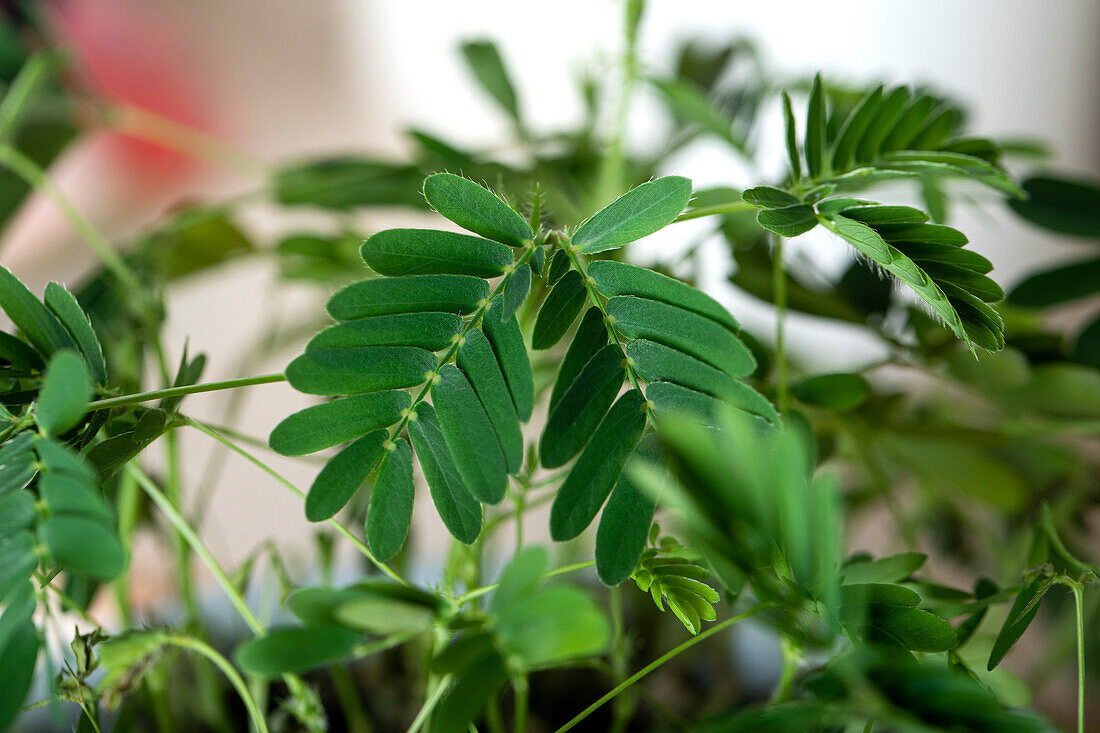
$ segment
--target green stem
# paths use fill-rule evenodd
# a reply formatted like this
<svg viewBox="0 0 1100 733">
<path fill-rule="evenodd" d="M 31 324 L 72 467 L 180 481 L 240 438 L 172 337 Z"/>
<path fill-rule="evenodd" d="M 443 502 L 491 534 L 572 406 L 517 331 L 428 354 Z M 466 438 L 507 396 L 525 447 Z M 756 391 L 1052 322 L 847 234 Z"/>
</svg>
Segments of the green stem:
<svg viewBox="0 0 1100 733">
<path fill-rule="evenodd" d="M 513 733 L 526 733 L 527 729 L 529 698 L 529 684 L 527 674 L 519 674 L 513 680 L 513 686 L 515 698 L 514 702 L 513 719 Z"/>
<path fill-rule="evenodd" d="M 493 591 L 499 584 L 494 583 L 471 590 L 455 599 L 455 603 L 460 606 L 470 601 L 485 595 Z M 595 560 L 568 565 L 548 572 L 541 577 L 544 579 L 561 575 L 587 568 L 595 567 Z"/>
<path fill-rule="evenodd" d="M 189 425 L 204 433 L 243 457 L 279 482 L 300 498 L 305 498 L 305 493 L 284 477 L 265 463 L 223 436 L 211 427 L 192 418 L 183 416 L 184 421 Z M 373 564 L 393 580 L 407 586 L 409 584 L 386 564 L 377 559 L 365 544 L 335 518 L 329 518 L 328 522 L 357 547 L 360 552 Z"/>
<path fill-rule="evenodd" d="M 713 215 L 722 215 L 744 211 L 757 209 L 758 207 L 742 201 L 728 203 L 693 209 L 687 211 L 677 217 L 674 222 L 680 222 Z"/>
<path fill-rule="evenodd" d="M 0 164 L 15 173 L 37 191 L 52 201 L 107 269 L 116 276 L 125 290 L 135 297 L 143 298 L 146 290 L 134 272 L 104 236 L 95 227 L 68 199 L 34 161 L 9 144 L 0 144 Z"/>
<path fill-rule="evenodd" d="M 622 591 L 622 585 L 611 587 L 609 595 L 610 607 L 613 625 L 613 633 L 611 653 L 611 667 L 613 683 L 620 684 L 626 678 L 629 663 L 628 652 L 625 642 Z M 630 718 L 633 714 L 633 705 L 632 695 L 624 694 L 614 700 L 612 715 L 613 719 L 611 729 L 612 733 L 621 733 L 625 728 Z"/>
<path fill-rule="evenodd" d="M 449 684 L 452 676 L 448 674 L 440 678 L 436 686 L 429 697 L 425 702 L 410 726 L 407 730 L 407 733 L 416 733 L 424 724 Z"/>
<path fill-rule="evenodd" d="M 632 95 L 638 76 L 637 40 L 640 23 L 644 8 L 644 0 L 627 0 L 624 4 L 624 47 L 622 59 L 622 85 L 611 139 L 601 165 L 598 190 L 599 206 L 605 205 L 622 192 L 626 185 L 624 171 L 625 165 L 624 142 Z"/>
<path fill-rule="evenodd" d="M 772 254 L 773 260 L 773 293 L 774 303 L 777 309 L 776 336 L 776 370 L 777 392 L 777 407 L 781 413 L 785 413 L 789 406 L 789 397 L 787 377 L 787 363 L 785 351 L 785 323 L 787 306 L 786 277 L 783 267 L 783 238 L 776 235 L 774 249 Z"/>
<path fill-rule="evenodd" d="M 799 659 L 796 648 L 790 640 L 785 636 L 780 639 L 780 646 L 782 658 L 782 664 L 780 678 L 771 700 L 772 704 L 785 702 L 789 698 Z"/>
<path fill-rule="evenodd" d="M 1074 596 L 1076 621 L 1076 625 L 1078 677 L 1078 728 L 1078 733 L 1084 733 L 1085 727 L 1085 674 L 1083 608 L 1083 585 L 1079 582 L 1073 582 L 1070 586 Z"/>
<path fill-rule="evenodd" d="M 285 381 L 286 377 L 281 373 L 252 377 L 232 379 L 200 384 L 188 385 L 102 399 L 93 401 L 88 404 L 88 411 L 107 409 L 161 399 L 215 391 L 226 390 Z"/>
<path fill-rule="evenodd" d="M 745 612 L 729 618 L 713 626 L 709 629 L 688 640 L 661 656 L 619 684 L 606 694 L 590 705 L 564 725 L 556 730 L 555 733 L 564 733 L 573 728 L 592 713 L 606 703 L 668 661 L 685 651 L 727 628 L 764 610 L 771 607 L 771 604 L 762 604 Z"/>
<path fill-rule="evenodd" d="M 237 692 L 245 706 L 254 727 L 258 733 L 268 733 L 268 729 L 263 715 L 250 694 L 244 680 L 233 666 L 219 653 L 203 641 L 190 636 L 174 634 L 167 634 L 162 637 L 165 643 L 191 650 L 207 658 L 223 672 Z"/>
<path fill-rule="evenodd" d="M 58 58 L 49 52 L 39 52 L 25 62 L 12 82 L 0 103 L 0 141 L 7 141 L 12 139 L 19 118 L 50 69 Z"/>
</svg>

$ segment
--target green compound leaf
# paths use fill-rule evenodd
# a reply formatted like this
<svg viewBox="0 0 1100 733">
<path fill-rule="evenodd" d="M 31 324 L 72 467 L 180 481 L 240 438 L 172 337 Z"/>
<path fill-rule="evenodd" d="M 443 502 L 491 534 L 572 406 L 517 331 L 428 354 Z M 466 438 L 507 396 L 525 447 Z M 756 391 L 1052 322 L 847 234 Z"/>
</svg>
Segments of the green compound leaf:
<svg viewBox="0 0 1100 733">
<path fill-rule="evenodd" d="M 306 347 L 306 352 L 318 349 L 373 346 L 414 347 L 438 352 L 450 346 L 455 336 L 461 332 L 463 324 L 461 318 L 453 313 L 423 312 L 370 317 L 337 324 L 322 330 L 310 340 Z"/>
<path fill-rule="evenodd" d="M 489 294 L 489 285 L 484 279 L 466 275 L 422 275 L 402 278 L 367 280 L 351 284 L 334 294 L 327 304 L 328 313 L 337 320 L 348 321 L 373 316 L 430 311 L 464 314 L 473 313 Z"/>
<path fill-rule="evenodd" d="M 292 361 L 285 370 L 287 380 L 296 390 L 310 394 L 331 396 L 348 395 L 411 387 L 423 383 L 428 373 L 433 372 L 438 360 L 431 352 L 412 347 L 371 346 L 330 348 L 309 350 Z"/>
<path fill-rule="evenodd" d="M 826 407 L 834 410 L 845 411 L 854 409 L 864 402 L 870 394 L 870 388 L 865 378 L 856 373 L 838 373 L 813 376 L 800 381 L 792 387 L 792 395 L 802 402 Z"/>
<path fill-rule="evenodd" d="M 408 409 L 411 403 L 411 397 L 405 392 L 388 391 L 346 397 L 307 408 L 291 415 L 278 424 L 272 432 L 269 441 L 271 448 L 282 455 L 295 456 L 314 452 L 356 439 L 374 430 L 394 424 L 401 418 L 402 411 Z"/>
<path fill-rule="evenodd" d="M 368 546 L 377 558 L 384 562 L 393 558 L 404 544 L 411 523 L 414 497 L 414 489 L 411 448 L 403 438 L 397 438 L 393 443 L 393 448 L 387 451 L 381 462 L 372 490 L 365 523 L 365 535 Z"/>
<path fill-rule="evenodd" d="M 649 548 L 644 551 L 639 563 L 632 575 L 640 590 L 649 592 L 654 602 L 662 612 L 666 605 L 692 635 L 698 634 L 704 621 L 713 621 L 718 616 L 712 605 L 720 600 L 720 594 L 704 582 L 710 575 L 709 571 L 696 562 L 697 557 L 666 537 L 661 543 L 661 549 Z"/>
<path fill-rule="evenodd" d="M 365 263 L 373 270 L 383 275 L 398 276 L 445 274 L 490 278 L 502 275 L 506 266 L 512 264 L 512 252 L 507 246 L 471 235 L 427 229 L 391 229 L 374 234 L 361 245 L 360 253 Z"/>
<path fill-rule="evenodd" d="M 472 330 L 465 336 L 465 342 L 458 353 L 457 364 L 473 387 L 492 424 L 505 458 L 508 472 L 516 475 L 521 467 L 524 455 L 524 441 L 518 416 L 499 363 L 490 343 L 480 330 Z"/>
<path fill-rule="evenodd" d="M 74 341 L 84 358 L 95 384 L 106 385 L 106 365 L 101 345 L 87 315 L 70 292 L 58 283 L 52 282 L 45 287 L 44 302 L 47 308 L 57 317 Z"/>
<path fill-rule="evenodd" d="M 36 422 L 47 435 L 58 435 L 77 425 L 84 414 L 92 395 L 92 385 L 83 359 L 72 350 L 66 349 L 58 352 L 50 361 L 36 407 Z"/>
<path fill-rule="evenodd" d="M 596 290 L 607 298 L 623 295 L 632 295 L 669 304 L 706 317 L 735 332 L 739 331 L 739 325 L 732 315 L 719 303 L 703 292 L 678 280 L 648 269 L 610 260 L 591 262 L 586 273 L 594 281 Z"/>
<path fill-rule="evenodd" d="M 620 476 L 602 513 L 597 532 L 595 551 L 597 574 L 601 581 L 608 586 L 614 586 L 626 580 L 634 570 L 644 549 L 657 504 L 649 494 L 639 489 L 627 472 L 623 472 Z"/>
<path fill-rule="evenodd" d="M 408 431 L 412 444 L 429 487 L 432 498 L 438 512 L 449 532 L 462 543 L 471 544 L 476 540 L 481 530 L 483 510 L 481 505 L 471 494 L 458 471 L 445 440 L 434 410 L 431 405 L 422 404 L 417 407 L 417 419 L 409 422 Z"/>
<path fill-rule="evenodd" d="M 238 665 L 248 673 L 269 678 L 287 674 L 304 672 L 339 659 L 349 654 L 362 639 L 361 633 L 343 627 L 288 627 L 273 629 L 264 636 L 248 640 L 239 646 L 234 656 Z"/>
<path fill-rule="evenodd" d="M 305 513 L 308 520 L 314 522 L 323 521 L 333 516 L 343 508 L 363 483 L 382 455 L 384 443 L 388 437 L 388 431 L 380 429 L 369 433 L 351 443 L 330 460 L 318 474 L 311 486 L 305 502 Z"/>
<path fill-rule="evenodd" d="M 105 582 L 116 577 L 125 569 L 127 562 L 127 553 L 116 533 L 104 526 L 101 522 L 78 516 L 53 516 L 41 523 L 38 530 L 39 539 L 55 560 L 66 568 Z"/>
<path fill-rule="evenodd" d="M 44 357 L 52 356 L 55 351 L 65 348 L 77 348 L 60 321 L 6 268 L 0 265 L 0 307 L 23 333 L 34 348 Z"/>
<path fill-rule="evenodd" d="M 751 352 L 731 331 L 713 321 L 681 308 L 661 302 L 633 296 L 616 296 L 607 301 L 606 310 L 614 319 L 614 327 L 629 338 L 642 338 L 680 350 L 708 363 L 734 377 L 747 376 L 755 370 L 756 364 Z"/>
<path fill-rule="evenodd" d="M 430 206 L 440 214 L 465 229 L 488 239 L 512 246 L 523 246 L 534 237 L 529 225 L 521 216 L 491 191 L 463 177 L 448 173 L 437 173 L 426 178 L 424 182 L 424 194 Z"/>
<path fill-rule="evenodd" d="M 622 353 L 617 345 L 609 345 L 592 357 L 562 397 L 550 415 L 540 440 L 540 457 L 544 467 L 551 468 L 563 465 L 574 456 L 586 445 L 617 395 L 626 375 L 622 363 Z"/>
<path fill-rule="evenodd" d="M 532 349 L 541 350 L 550 348 L 556 344 L 569 329 L 586 301 L 587 293 L 582 276 L 576 270 L 570 270 L 555 285 L 541 306 L 532 333 Z"/>
<path fill-rule="evenodd" d="M 476 499 L 487 504 L 497 504 L 503 499 L 507 486 L 506 462 L 492 423 L 471 384 L 456 366 L 448 363 L 439 370 L 439 380 L 431 389 L 432 401 L 441 429 L 455 465 L 465 485 Z"/>
<path fill-rule="evenodd" d="M 552 412 L 557 404 L 590 359 L 603 348 L 608 345 L 609 335 L 602 313 L 598 307 L 592 306 L 585 313 L 558 369 L 558 373 L 549 399 L 549 411 Z"/>
<path fill-rule="evenodd" d="M 550 525 L 551 537 L 556 541 L 565 541 L 578 535 L 589 525 L 612 490 L 623 471 L 626 461 L 639 441 L 646 424 L 643 396 L 636 390 L 630 390 L 621 396 L 610 409 L 599 424 L 581 455 L 560 488 L 551 508 Z"/>
<path fill-rule="evenodd" d="M 503 303 L 502 317 L 507 318 L 514 316 L 529 294 L 532 278 L 532 272 L 529 264 L 522 264 L 507 282 L 501 295 Z"/>
<path fill-rule="evenodd" d="M 624 194 L 581 224 L 571 240 L 573 245 L 582 252 L 588 254 L 614 249 L 652 234 L 673 222 L 688 205 L 692 189 L 690 180 L 676 176 L 666 176 L 643 184 Z"/>
<path fill-rule="evenodd" d="M 534 385 L 532 369 L 517 319 L 513 317 L 502 319 L 503 301 L 498 297 L 493 300 L 483 319 L 482 326 L 485 334 L 493 348 L 512 397 L 516 411 L 521 421 L 525 422 L 530 419 L 534 405 Z"/>
</svg>

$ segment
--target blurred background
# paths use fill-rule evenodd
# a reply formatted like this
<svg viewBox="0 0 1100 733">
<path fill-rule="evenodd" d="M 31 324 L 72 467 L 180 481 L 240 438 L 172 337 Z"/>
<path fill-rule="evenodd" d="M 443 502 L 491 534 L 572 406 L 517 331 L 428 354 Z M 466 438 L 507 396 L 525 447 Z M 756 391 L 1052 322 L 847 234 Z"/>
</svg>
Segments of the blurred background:
<svg viewBox="0 0 1100 733">
<path fill-rule="evenodd" d="M 497 43 L 517 85 L 524 118 L 535 136 L 581 125 L 587 109 L 577 81 L 614 75 L 621 49 L 621 4 L 612 0 L 565 0 L 549 5 L 481 0 L 453 3 L 386 0 L 188 0 L 57 0 L 39 5 L 55 46 L 66 49 L 80 82 L 122 111 L 108 124 L 94 124 L 54 162 L 49 172 L 62 191 L 112 242 L 130 242 L 171 211 L 198 201 L 244 200 L 235 218 L 262 247 L 300 229 L 373 231 L 398 223 L 438 221 L 430 213 L 380 207 L 341 218 L 309 210 L 288 211 L 255 197 L 275 165 L 323 155 L 353 152 L 399 163 L 413 153 L 408 128 L 506 158 L 515 151 L 515 130 L 461 63 L 460 43 L 485 37 Z M 686 38 L 720 44 L 747 38 L 775 83 L 796 85 L 820 69 L 830 81 L 857 86 L 878 81 L 927 85 L 969 108 L 969 128 L 998 139 L 1035 139 L 1050 146 L 1049 167 L 1085 177 L 1100 178 L 1100 83 L 1100 4 L 1089 0 L 933 0 L 885 3 L 877 0 L 748 3 L 650 0 L 638 49 L 644 69 L 668 73 Z M 305 338 L 256 352 L 274 323 L 292 331 L 302 312 L 318 313 L 328 291 L 282 278 L 275 260 L 243 257 L 194 278 L 179 278 L 166 293 L 168 361 L 179 360 L 183 344 L 208 356 L 204 381 L 280 371 Z M 236 565 L 265 540 L 274 539 L 301 568 L 314 548 L 314 529 L 302 515 L 301 502 L 241 460 L 216 453 L 203 435 L 181 435 L 185 491 L 204 495 L 203 536 L 224 564 Z M 75 285 L 94 268 L 94 258 L 52 202 L 34 195 L 8 226 L 0 259 L 37 293 L 51 279 Z M 978 202 L 955 213 L 951 224 L 971 234 L 972 248 L 991 259 L 1006 290 L 1037 264 L 1067 259 L 1080 250 L 1013 218 L 999 202 Z M 698 140 L 661 165 L 693 180 L 698 188 L 715 185 L 740 187 L 778 178 L 785 168 L 780 110 L 772 94 L 761 111 L 759 170 L 753 170 L 716 141 Z M 187 406 L 194 416 L 220 425 L 231 411 L 238 430 L 262 437 L 282 418 L 312 401 L 283 383 L 250 389 L 237 400 L 218 394 L 190 397 Z M 875 359 L 881 346 L 860 330 L 796 315 L 788 328 L 795 353 L 811 354 L 822 370 L 857 366 Z M 435 578 L 450 541 L 429 503 L 419 501 L 412 577 Z M 668 133 L 653 90 L 642 86 L 629 112 L 627 142 L 632 149 L 656 148 Z M 133 557 L 135 589 L 153 603 L 171 591 L 158 571 L 168 551 L 150 538 L 139 538 Z M 770 333 L 773 311 L 720 279 L 702 282 L 749 328 Z M 794 254 L 836 270 L 844 252 L 838 244 L 812 235 L 796 240 Z M 652 239 L 630 256 L 663 261 L 701 230 L 688 226 Z M 317 465 L 273 457 L 271 463 L 299 486 L 308 487 Z M 854 543 L 887 551 L 891 541 L 872 521 L 855 528 Z M 743 654 L 772 660 L 775 649 L 746 638 Z M 531 535 L 545 535 L 545 516 L 529 516 Z M 769 683 L 776 666 L 767 661 L 761 685 Z"/>
</svg>

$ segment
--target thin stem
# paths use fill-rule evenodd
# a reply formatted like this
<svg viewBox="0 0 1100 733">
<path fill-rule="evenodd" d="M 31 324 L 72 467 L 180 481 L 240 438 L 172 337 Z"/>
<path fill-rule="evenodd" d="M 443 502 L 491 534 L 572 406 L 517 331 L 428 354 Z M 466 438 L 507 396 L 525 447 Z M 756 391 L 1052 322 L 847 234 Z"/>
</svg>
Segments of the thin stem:
<svg viewBox="0 0 1100 733">
<path fill-rule="evenodd" d="M 184 421 L 189 425 L 211 437 L 246 459 L 282 484 L 300 498 L 305 498 L 305 493 L 284 477 L 265 463 L 223 436 L 211 427 L 192 418 L 183 416 Z M 373 564 L 392 579 L 404 585 L 409 584 L 387 565 L 376 558 L 366 545 L 341 523 L 334 518 L 329 518 L 328 522 L 356 546 L 359 551 Z"/>
<path fill-rule="evenodd" d="M 100 410 L 168 398 L 208 392 L 233 389 L 250 386 L 281 382 L 286 380 L 286 376 L 280 373 L 252 377 L 232 379 L 206 383 L 174 387 L 151 391 L 96 400 L 89 403 L 88 411 Z"/>
<path fill-rule="evenodd" d="M 1085 676 L 1083 606 L 1083 585 L 1079 582 L 1073 582 L 1070 586 L 1074 596 L 1076 621 L 1076 628 L 1078 675 L 1078 733 L 1084 733 L 1085 727 Z"/>
<path fill-rule="evenodd" d="M 471 590 L 455 599 L 456 605 L 462 605 L 470 601 L 488 594 L 496 588 L 499 584 L 495 583 Z M 596 566 L 594 560 L 592 561 L 587 561 L 565 566 L 547 572 L 541 577 L 544 579 L 570 573 L 579 570 Z"/>
<path fill-rule="evenodd" d="M 786 412 L 789 406 L 789 398 L 787 378 L 787 363 L 785 351 L 785 323 L 787 306 L 786 277 L 783 267 L 783 238 L 776 235 L 774 249 L 772 254 L 773 260 L 773 298 L 777 311 L 776 334 L 776 370 L 777 392 L 777 407 L 781 413 Z"/>
<path fill-rule="evenodd" d="M 622 592 L 622 585 L 610 588 L 609 598 L 613 627 L 613 633 L 611 655 L 611 667 L 613 682 L 618 685 L 626 678 L 629 662 L 624 633 L 624 622 Z M 633 695 L 621 695 L 614 700 L 611 732 L 616 733 L 622 733 L 633 713 Z"/>
<path fill-rule="evenodd" d="M 238 613 L 255 635 L 261 636 L 266 634 L 266 629 L 249 607 L 231 580 L 205 545 L 170 500 L 143 471 L 131 462 L 127 468 L 139 485 L 160 509 L 171 524 L 183 537 L 208 568 Z"/>
<path fill-rule="evenodd" d="M 678 216 L 674 221 L 675 223 L 713 215 L 723 215 L 742 211 L 753 210 L 759 208 L 744 201 L 740 201 L 699 208 L 689 210 Z"/>
<path fill-rule="evenodd" d="M 622 83 L 612 136 L 602 162 L 597 191 L 600 199 L 596 203 L 602 207 L 625 189 L 625 167 L 624 142 L 632 96 L 638 75 L 637 40 L 640 23 L 644 8 L 644 0 L 627 0 L 624 4 L 624 46 L 622 58 Z"/>
<path fill-rule="evenodd" d="M 529 686 L 527 674 L 519 674 L 513 680 L 513 686 L 515 698 L 514 702 L 513 719 L 513 733 L 526 733 L 527 729 L 529 694 Z"/>
<path fill-rule="evenodd" d="M 410 726 L 407 730 L 407 733 L 416 733 L 424 724 L 449 684 L 452 675 L 448 674 L 440 678 L 435 688 L 420 710 Z"/>
<path fill-rule="evenodd" d="M 729 627 L 766 609 L 771 607 L 771 604 L 762 604 L 745 612 L 729 618 L 713 626 L 709 629 L 684 642 L 655 660 L 619 684 L 606 694 L 590 705 L 564 725 L 556 730 L 555 733 L 563 733 L 570 730 L 600 707 L 665 663 L 685 651 Z"/>
<path fill-rule="evenodd" d="M 39 52 L 25 62 L 12 82 L 0 103 L 0 142 L 12 139 L 19 118 L 53 64 L 57 61 L 57 57 L 47 52 Z"/>
<path fill-rule="evenodd" d="M 50 199 L 107 269 L 117 277 L 125 290 L 137 298 L 142 298 L 146 290 L 134 272 L 104 236 L 69 200 L 57 187 L 49 177 L 34 161 L 9 144 L 0 144 L 0 164 L 12 171 L 38 192 Z"/>
<path fill-rule="evenodd" d="M 255 729 L 260 733 L 268 733 L 267 724 L 261 711 L 252 697 L 243 679 L 234 667 L 221 654 L 204 642 L 191 636 L 176 634 L 167 634 L 162 637 L 165 643 L 191 650 L 205 657 L 220 669 L 235 689 L 243 702 Z"/>
</svg>

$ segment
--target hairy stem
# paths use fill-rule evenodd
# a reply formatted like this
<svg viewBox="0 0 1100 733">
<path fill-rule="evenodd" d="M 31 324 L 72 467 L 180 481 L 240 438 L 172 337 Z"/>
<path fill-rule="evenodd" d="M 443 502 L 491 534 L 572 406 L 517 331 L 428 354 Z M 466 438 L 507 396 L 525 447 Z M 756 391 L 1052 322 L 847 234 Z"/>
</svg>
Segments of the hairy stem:
<svg viewBox="0 0 1100 733">
<path fill-rule="evenodd" d="M 214 391 L 226 390 L 285 381 L 286 377 L 281 373 L 252 377 L 232 379 L 206 383 L 167 388 L 145 392 L 102 399 L 90 402 L 87 409 L 91 411 L 106 409 L 162 399 Z"/>
</svg>

